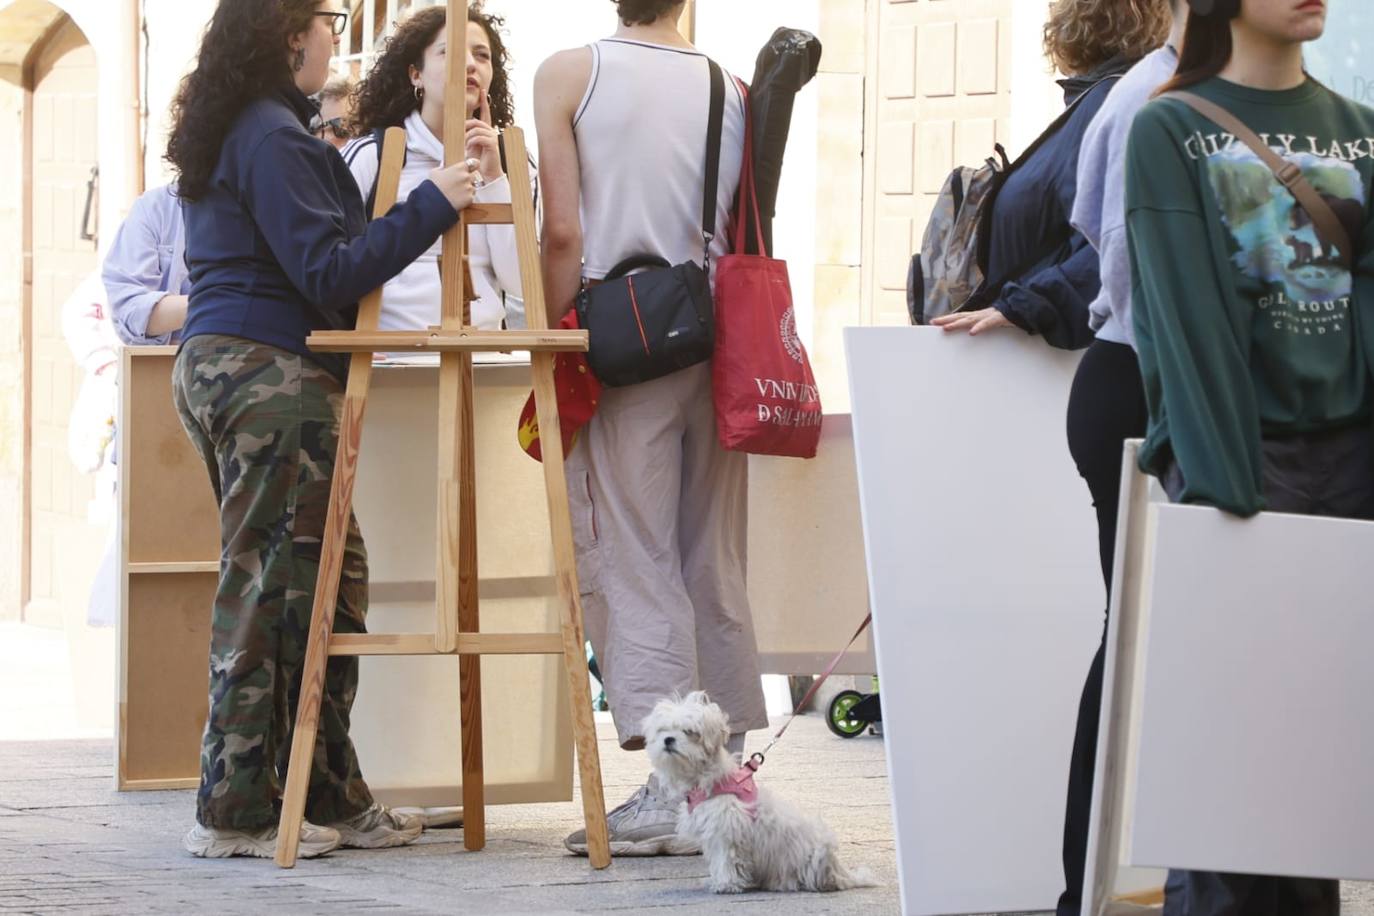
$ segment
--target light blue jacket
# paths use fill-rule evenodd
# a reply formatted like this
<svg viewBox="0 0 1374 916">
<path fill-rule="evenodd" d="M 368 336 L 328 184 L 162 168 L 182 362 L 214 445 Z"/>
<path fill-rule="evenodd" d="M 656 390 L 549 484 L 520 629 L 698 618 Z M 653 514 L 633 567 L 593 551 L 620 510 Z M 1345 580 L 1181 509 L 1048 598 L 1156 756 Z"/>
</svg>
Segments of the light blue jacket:
<svg viewBox="0 0 1374 916">
<path fill-rule="evenodd" d="M 180 337 L 179 331 L 159 336 L 149 336 L 147 329 L 153 308 L 166 295 L 189 295 L 190 286 L 185 256 L 185 235 L 179 200 L 172 185 L 163 185 L 147 191 L 136 200 L 116 234 L 102 268 L 102 277 L 108 297 L 114 327 L 120 339 L 130 345 L 174 344 Z"/>
<path fill-rule="evenodd" d="M 1125 162 L 1128 136 L 1137 113 L 1148 103 L 1156 90 L 1173 76 L 1179 62 L 1175 50 L 1167 46 L 1150 53 L 1125 74 L 1114 87 L 1086 131 L 1079 154 L 1076 195 L 1070 222 L 1099 253 L 1101 289 L 1089 307 L 1089 325 L 1098 339 L 1135 346 L 1131 318 L 1131 291 L 1132 275 L 1125 216 Z"/>
</svg>

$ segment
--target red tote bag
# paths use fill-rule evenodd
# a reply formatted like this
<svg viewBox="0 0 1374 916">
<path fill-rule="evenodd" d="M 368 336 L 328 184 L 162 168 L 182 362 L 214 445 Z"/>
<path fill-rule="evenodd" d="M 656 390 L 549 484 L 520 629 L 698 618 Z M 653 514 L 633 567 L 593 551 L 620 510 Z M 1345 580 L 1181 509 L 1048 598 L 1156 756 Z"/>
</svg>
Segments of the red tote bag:
<svg viewBox="0 0 1374 916">
<path fill-rule="evenodd" d="M 585 353 L 569 352 L 556 354 L 554 364 L 554 379 L 564 457 L 570 454 L 575 444 L 577 435 L 595 414 L 602 387 L 590 370 Z M 536 411 L 535 396 L 532 390 L 519 417 L 517 434 L 520 447 L 533 458 L 542 462 L 542 440 Z M 566 330 L 578 330 L 577 310 L 570 308 L 558 326 Z"/>
<path fill-rule="evenodd" d="M 746 105 L 746 130 L 743 169 L 732 235 L 733 253 L 718 259 L 715 278 L 716 336 L 713 360 L 713 390 L 719 440 L 724 448 L 753 454 L 805 458 L 815 457 L 821 432 L 822 406 L 806 351 L 798 335 L 786 262 L 765 256 L 753 167 L 753 134 L 750 116 Z M 746 212 L 753 212 L 758 255 L 745 254 Z"/>
</svg>

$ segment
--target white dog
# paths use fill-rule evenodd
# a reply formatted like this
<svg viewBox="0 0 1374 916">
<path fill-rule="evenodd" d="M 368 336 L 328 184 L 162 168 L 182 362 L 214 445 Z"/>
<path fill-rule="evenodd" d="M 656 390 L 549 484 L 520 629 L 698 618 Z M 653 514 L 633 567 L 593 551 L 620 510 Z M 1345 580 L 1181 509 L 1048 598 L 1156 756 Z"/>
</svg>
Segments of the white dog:
<svg viewBox="0 0 1374 916">
<path fill-rule="evenodd" d="M 688 796 L 687 812 L 679 821 L 678 832 L 700 844 L 709 869 L 708 888 L 718 893 L 738 893 L 753 888 L 774 891 L 831 891 L 877 885 L 871 874 L 864 869 L 848 870 L 837 858 L 837 840 L 822 820 L 783 802 L 753 785 L 753 769 L 739 765 L 725 747 L 730 734 L 727 715 L 698 690 L 681 699 L 661 699 L 645 720 L 643 732 L 650 759 L 666 788 Z"/>
</svg>

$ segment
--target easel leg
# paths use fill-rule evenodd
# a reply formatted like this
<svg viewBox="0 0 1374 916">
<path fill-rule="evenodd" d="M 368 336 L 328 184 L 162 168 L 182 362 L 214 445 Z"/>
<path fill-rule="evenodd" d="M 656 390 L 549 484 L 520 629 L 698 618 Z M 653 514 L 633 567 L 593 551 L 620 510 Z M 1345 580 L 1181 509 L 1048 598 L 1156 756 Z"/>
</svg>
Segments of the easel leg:
<svg viewBox="0 0 1374 916">
<path fill-rule="evenodd" d="M 589 859 L 595 869 L 607 868 L 611 861 L 598 747 L 587 663 L 566 480 L 553 377 L 555 356 L 550 353 L 533 353 L 532 358 L 534 387 L 541 439 L 544 443 L 543 462 L 555 559 L 555 574 L 558 588 L 565 669 L 568 677 L 573 727 L 579 767 Z"/>
<path fill-rule="evenodd" d="M 337 454 L 332 480 L 302 678 L 301 696 L 295 714 L 295 722 L 274 861 L 283 868 L 293 868 L 297 856 L 323 696 L 329 644 L 345 552 L 361 438 L 363 415 L 371 372 L 370 355 L 364 360 L 354 359 L 341 420 Z"/>
<path fill-rule="evenodd" d="M 463 385 L 460 403 L 458 454 L 460 482 L 460 548 L 458 633 L 477 633 L 480 629 L 477 553 L 473 367 L 471 354 L 461 356 Z M 477 655 L 461 655 L 460 660 L 460 709 L 465 848 L 472 852 L 485 847 L 485 831 L 481 657 Z"/>
</svg>

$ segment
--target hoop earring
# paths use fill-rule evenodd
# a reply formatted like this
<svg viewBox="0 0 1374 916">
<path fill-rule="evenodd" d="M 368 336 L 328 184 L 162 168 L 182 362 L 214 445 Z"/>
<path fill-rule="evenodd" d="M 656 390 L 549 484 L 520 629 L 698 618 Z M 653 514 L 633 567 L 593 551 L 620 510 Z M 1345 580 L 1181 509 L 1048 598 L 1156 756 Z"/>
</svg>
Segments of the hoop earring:
<svg viewBox="0 0 1374 916">
<path fill-rule="evenodd" d="M 415 86 L 413 91 L 416 102 L 419 104 L 423 103 L 424 90 L 422 86 Z"/>
<path fill-rule="evenodd" d="M 297 49 L 293 57 L 292 65 L 294 72 L 300 72 L 304 67 L 306 59 L 306 53 L 304 47 Z"/>
</svg>

